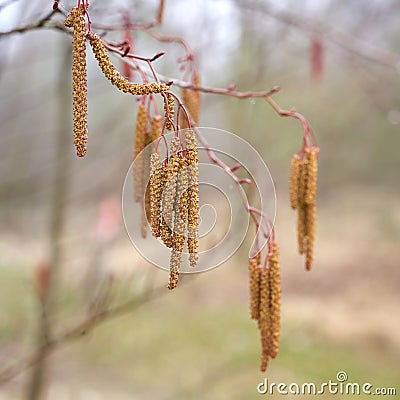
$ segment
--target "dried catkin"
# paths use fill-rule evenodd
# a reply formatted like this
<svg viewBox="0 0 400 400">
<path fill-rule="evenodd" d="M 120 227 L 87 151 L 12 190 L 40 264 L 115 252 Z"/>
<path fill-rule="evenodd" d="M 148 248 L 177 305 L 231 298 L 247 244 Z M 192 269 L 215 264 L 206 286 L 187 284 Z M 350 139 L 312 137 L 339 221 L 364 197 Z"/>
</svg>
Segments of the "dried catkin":
<svg viewBox="0 0 400 400">
<path fill-rule="evenodd" d="M 257 257 L 249 259 L 248 267 L 249 281 L 250 306 L 250 313 L 251 319 L 259 320 L 260 302 L 260 276 L 261 268 L 259 267 L 259 263 Z"/>
<path fill-rule="evenodd" d="M 294 154 L 291 160 L 290 172 L 289 179 L 289 187 L 290 205 L 292 209 L 297 209 L 298 205 L 299 186 L 300 170 L 300 166 L 301 160 L 299 154 Z"/>
<path fill-rule="evenodd" d="M 198 259 L 198 236 L 199 214 L 199 182 L 198 177 L 199 173 L 198 166 L 198 151 L 195 132 L 192 130 L 188 130 L 185 134 L 185 145 L 187 162 L 188 180 L 188 237 L 187 242 L 189 254 L 190 264 L 193 268 L 197 265 Z"/>
<path fill-rule="evenodd" d="M 144 104 L 140 104 L 138 108 L 136 123 L 135 136 L 133 156 L 134 164 L 133 174 L 134 182 L 134 198 L 135 202 L 139 202 L 143 201 L 144 190 L 143 179 L 143 175 L 146 167 L 143 153 L 138 159 L 138 155 L 142 152 L 145 147 L 146 143 L 147 115 L 147 110 Z"/>
<path fill-rule="evenodd" d="M 272 253 L 269 258 L 268 265 L 268 271 L 269 293 L 270 297 L 269 312 L 270 324 L 269 347 L 269 356 L 274 359 L 277 355 L 279 350 L 280 330 L 280 322 L 281 314 L 280 316 L 281 300 L 281 280 L 280 276 L 279 253 L 278 245 L 275 242 L 272 246 Z"/>
<path fill-rule="evenodd" d="M 77 8 L 73 8 L 67 17 L 64 23 L 66 27 L 73 27 L 73 55 L 72 74 L 73 96 L 73 119 L 74 143 L 76 147 L 77 155 L 81 157 L 85 156 L 87 151 L 87 140 L 88 136 L 87 123 L 87 82 L 86 59 L 86 26 L 83 12 Z"/>
<path fill-rule="evenodd" d="M 187 88 L 183 88 L 181 92 L 182 101 L 186 108 L 190 116 L 190 120 L 192 125 L 197 125 L 199 121 L 200 110 L 201 104 L 201 95 L 200 91 Z M 201 85 L 199 72 L 195 71 L 192 78 L 192 84 L 197 86 Z M 181 129 L 188 128 L 188 123 L 185 115 L 182 111 L 180 121 L 180 125 Z"/>
<path fill-rule="evenodd" d="M 119 89 L 126 93 L 130 93 L 134 95 L 146 95 L 152 93 L 159 93 L 168 91 L 169 88 L 166 84 L 158 82 L 138 84 L 136 83 L 131 83 L 120 74 L 112 63 L 107 53 L 105 46 L 99 36 L 89 31 L 87 35 L 88 37 L 94 54 L 103 73 L 111 82 L 114 85 Z"/>
</svg>

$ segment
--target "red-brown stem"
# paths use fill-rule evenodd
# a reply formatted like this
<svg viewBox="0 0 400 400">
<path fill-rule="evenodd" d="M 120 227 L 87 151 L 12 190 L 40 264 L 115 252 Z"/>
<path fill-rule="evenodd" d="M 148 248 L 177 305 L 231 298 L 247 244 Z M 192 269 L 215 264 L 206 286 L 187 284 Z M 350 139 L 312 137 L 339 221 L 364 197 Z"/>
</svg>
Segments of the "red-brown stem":
<svg viewBox="0 0 400 400">
<path fill-rule="evenodd" d="M 206 140 L 200 135 L 196 132 L 200 142 L 204 147 L 207 153 L 210 160 L 214 163 L 222 168 L 233 180 L 236 184 L 238 188 L 239 194 L 245 209 L 249 214 L 253 220 L 257 229 L 261 230 L 265 238 L 268 240 L 269 234 L 263 227 L 261 221 L 264 221 L 268 227 L 270 223 L 267 215 L 260 210 L 251 206 L 248 201 L 247 197 L 242 185 L 244 183 L 242 179 L 238 178 L 238 176 L 232 172 L 232 169 L 221 160 L 209 146 Z M 260 221 L 257 217 L 258 216 L 260 217 Z M 247 180 L 246 183 L 250 183 Z"/>
</svg>

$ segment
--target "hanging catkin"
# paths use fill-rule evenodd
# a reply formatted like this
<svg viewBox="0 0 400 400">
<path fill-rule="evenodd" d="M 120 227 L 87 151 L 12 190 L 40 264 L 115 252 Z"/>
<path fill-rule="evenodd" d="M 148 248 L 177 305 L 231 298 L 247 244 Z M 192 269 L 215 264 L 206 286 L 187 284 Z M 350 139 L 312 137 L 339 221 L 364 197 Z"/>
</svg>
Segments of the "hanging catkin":
<svg viewBox="0 0 400 400">
<path fill-rule="evenodd" d="M 135 136 L 133 156 L 134 166 L 133 172 L 134 186 L 134 198 L 135 202 L 142 202 L 144 193 L 143 178 L 144 171 L 146 167 L 145 165 L 144 154 L 138 157 L 145 147 L 146 143 L 147 115 L 147 111 L 144 104 L 140 104 L 138 108 L 136 122 Z"/>
<path fill-rule="evenodd" d="M 139 83 L 131 83 L 120 74 L 112 63 L 107 53 L 105 46 L 99 36 L 89 31 L 87 35 L 88 37 L 94 54 L 103 73 L 111 82 L 114 85 L 119 89 L 126 93 L 130 93 L 134 95 L 146 95 L 152 93 L 159 93 L 168 91 L 169 88 L 166 84 L 158 82 L 138 84 Z"/>
<path fill-rule="evenodd" d="M 193 268 L 197 265 L 198 259 L 198 236 L 199 214 L 199 182 L 198 177 L 199 173 L 198 166 L 198 150 L 196 140 L 196 133 L 192 130 L 188 130 L 185 134 L 185 145 L 187 162 L 188 180 L 188 237 L 187 242 L 189 254 L 190 264 Z"/>
<path fill-rule="evenodd" d="M 269 345 L 269 357 L 274 358 L 277 356 L 279 349 L 280 332 L 281 304 L 281 281 L 280 276 L 279 253 L 278 245 L 273 242 L 272 248 L 272 252 L 270 255 L 268 263 L 268 276 L 270 300 L 269 309 L 270 326 Z"/>
<path fill-rule="evenodd" d="M 260 310 L 260 275 L 261 269 L 259 265 L 259 257 L 254 257 L 249 259 L 248 267 L 249 281 L 250 306 L 250 313 L 251 319 L 259 320 Z"/>
<path fill-rule="evenodd" d="M 191 125 L 197 125 L 199 121 L 200 110 L 201 104 L 201 97 L 200 91 L 187 88 L 182 88 L 181 93 L 182 101 L 188 112 L 190 117 Z M 182 111 L 180 117 L 180 128 L 184 129 L 188 128 L 188 124 L 186 116 Z M 195 71 L 192 76 L 192 84 L 197 86 L 201 85 L 199 72 Z"/>
<path fill-rule="evenodd" d="M 300 167 L 301 161 L 300 157 L 297 153 L 292 156 L 291 162 L 289 180 L 289 187 L 290 205 L 292 209 L 297 209 L 298 205 L 299 189 Z"/>
<path fill-rule="evenodd" d="M 87 82 L 86 59 L 86 26 L 83 11 L 77 8 L 73 8 L 67 17 L 64 23 L 66 27 L 73 27 L 73 55 L 72 74 L 73 96 L 73 120 L 74 142 L 78 156 L 81 157 L 85 156 L 87 151 L 87 140 L 88 136 L 87 125 Z"/>
</svg>

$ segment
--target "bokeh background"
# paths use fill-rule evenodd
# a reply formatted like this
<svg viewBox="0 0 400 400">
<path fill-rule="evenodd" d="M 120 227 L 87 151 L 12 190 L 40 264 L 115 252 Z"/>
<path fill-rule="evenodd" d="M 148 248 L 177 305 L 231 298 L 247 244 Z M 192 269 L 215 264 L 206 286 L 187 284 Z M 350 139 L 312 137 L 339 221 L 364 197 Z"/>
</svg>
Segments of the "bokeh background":
<svg viewBox="0 0 400 400">
<path fill-rule="evenodd" d="M 250 240 L 223 266 L 203 274 L 187 277 L 181 286 L 95 328 L 91 333 L 54 351 L 44 367 L 44 391 L 40 398 L 85 400 L 118 399 L 258 399 L 257 386 L 266 376 L 271 382 L 326 382 L 335 378 L 338 371 L 346 371 L 351 382 L 370 382 L 376 387 L 398 387 L 400 380 L 400 330 L 399 311 L 400 259 L 399 151 L 400 145 L 400 2 L 396 0 L 374 1 L 351 0 L 265 1 L 213 0 L 201 1 L 166 0 L 165 17 L 160 32 L 184 37 L 195 51 L 204 86 L 226 87 L 234 82 L 239 90 L 264 90 L 278 84 L 283 89 L 273 98 L 284 108 L 295 107 L 311 121 L 321 147 L 316 258 L 313 272 L 305 272 L 296 248 L 296 215 L 288 208 L 287 183 L 290 157 L 301 146 L 301 128 L 297 121 L 278 117 L 264 100 L 241 100 L 208 94 L 202 96 L 201 125 L 228 130 L 246 139 L 261 153 L 273 176 L 277 192 L 276 232 L 281 251 L 282 281 L 282 340 L 280 353 L 265 375 L 259 372 L 259 338 L 255 323 L 248 318 L 247 254 Z M 76 159 L 72 139 L 72 117 L 70 79 L 70 36 L 52 28 L 0 37 L 0 369 L 13 364 L 36 348 L 43 319 L 37 287 L 52 269 L 52 305 L 47 320 L 56 334 L 79 322 L 98 307 L 111 307 L 142 296 L 148 287 L 166 284 L 167 274 L 145 262 L 131 244 L 123 226 L 120 203 L 123 184 L 131 159 L 137 100 L 119 92 L 102 77 L 89 51 L 89 150 L 86 158 Z M 120 24 L 122 10 L 129 9 L 134 22 L 153 21 L 157 1 L 92 1 L 90 8 L 94 22 Z M 1 1 L 0 26 L 2 32 L 36 20 L 51 10 L 52 1 Z M 167 76 L 181 77 L 176 59 L 184 54 L 179 45 L 159 43 L 143 32 L 134 33 L 136 53 L 148 56 L 163 50 L 167 54 L 155 63 L 156 70 Z M 29 369 L 0 386 L 0 399 L 31 399 L 35 369 Z M 325 394 L 319 398 L 368 398 Z M 60 3 L 67 10 L 75 4 L 70 0 Z M 118 39 L 119 32 L 108 37 Z"/>
</svg>

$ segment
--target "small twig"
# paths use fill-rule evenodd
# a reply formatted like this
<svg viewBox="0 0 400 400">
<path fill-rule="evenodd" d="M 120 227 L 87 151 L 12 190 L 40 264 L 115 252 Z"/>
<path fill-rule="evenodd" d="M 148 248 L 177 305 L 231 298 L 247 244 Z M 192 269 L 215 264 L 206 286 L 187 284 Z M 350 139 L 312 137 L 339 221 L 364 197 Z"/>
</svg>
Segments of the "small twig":
<svg viewBox="0 0 400 400">
<path fill-rule="evenodd" d="M 199 141 L 204 147 L 210 160 L 217 165 L 223 169 L 232 179 L 236 183 L 243 205 L 245 209 L 249 214 L 253 220 L 256 226 L 257 230 L 260 229 L 266 239 L 269 237 L 270 233 L 263 227 L 261 222 L 263 219 L 267 223 L 267 227 L 270 225 L 268 216 L 260 210 L 255 208 L 251 206 L 247 198 L 247 196 L 242 186 L 243 183 L 252 183 L 251 179 L 241 179 L 232 171 L 238 169 L 237 164 L 231 168 L 222 161 L 215 153 L 210 147 L 206 140 L 196 131 L 197 136 Z M 257 215 L 261 217 L 261 221 L 256 217 Z"/>
</svg>

